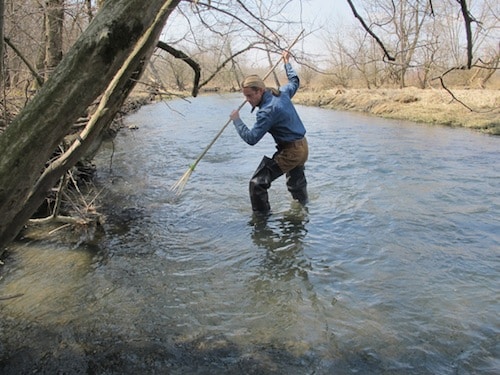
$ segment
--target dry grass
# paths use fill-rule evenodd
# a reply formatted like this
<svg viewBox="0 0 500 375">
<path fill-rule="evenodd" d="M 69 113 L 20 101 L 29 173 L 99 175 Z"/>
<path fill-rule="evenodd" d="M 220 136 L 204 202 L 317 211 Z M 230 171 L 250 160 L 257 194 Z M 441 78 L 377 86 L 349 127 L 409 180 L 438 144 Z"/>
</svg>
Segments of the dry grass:
<svg viewBox="0 0 500 375">
<path fill-rule="evenodd" d="M 415 88 L 407 88 L 403 89 L 378 89 L 374 90 L 362 89 L 336 89 L 313 91 L 299 91 L 294 98 L 296 103 L 340 110 L 347 110 L 367 113 L 382 117 L 458 127 L 465 127 L 473 129 L 489 134 L 500 135 L 500 90 L 467 90 L 461 89 L 452 91 L 454 96 L 464 104 L 459 103 L 446 91 L 442 89 L 431 89 L 423 90 Z"/>
</svg>

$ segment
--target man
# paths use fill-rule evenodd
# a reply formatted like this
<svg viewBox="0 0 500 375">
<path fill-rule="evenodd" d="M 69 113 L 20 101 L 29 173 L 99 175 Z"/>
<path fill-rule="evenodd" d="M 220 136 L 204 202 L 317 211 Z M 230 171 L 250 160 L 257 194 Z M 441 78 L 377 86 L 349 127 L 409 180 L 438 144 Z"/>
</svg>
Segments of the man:
<svg viewBox="0 0 500 375">
<path fill-rule="evenodd" d="M 276 143 L 277 150 L 272 158 L 264 157 L 251 178 L 249 185 L 249 190 L 252 208 L 255 213 L 266 213 L 270 211 L 267 192 L 273 181 L 282 175 L 286 173 L 286 185 L 293 198 L 303 204 L 307 203 L 307 183 L 304 172 L 304 166 L 308 156 L 308 145 L 305 136 L 306 130 L 291 101 L 299 86 L 299 78 L 289 62 L 289 52 L 285 50 L 282 54 L 286 73 L 289 82 L 278 90 L 267 88 L 261 78 L 256 75 L 247 76 L 242 83 L 242 90 L 243 94 L 252 107 L 252 112 L 257 106 L 256 121 L 253 127 L 249 129 L 240 118 L 238 109 L 233 111 L 230 116 L 240 137 L 250 145 L 255 145 L 267 132 L 272 135 Z"/>
</svg>

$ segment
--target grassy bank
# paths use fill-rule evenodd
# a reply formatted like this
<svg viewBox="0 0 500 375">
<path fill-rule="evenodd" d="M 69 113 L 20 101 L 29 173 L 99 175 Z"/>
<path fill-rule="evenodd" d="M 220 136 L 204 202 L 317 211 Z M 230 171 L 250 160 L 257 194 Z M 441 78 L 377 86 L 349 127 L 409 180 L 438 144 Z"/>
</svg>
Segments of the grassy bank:
<svg viewBox="0 0 500 375">
<path fill-rule="evenodd" d="M 378 89 L 374 90 L 362 89 L 336 89 L 315 91 L 301 90 L 294 96 L 294 101 L 299 104 L 322 107 L 331 109 L 355 111 L 366 113 L 381 117 L 457 127 L 464 127 L 495 135 L 500 135 L 500 90 L 453 90 L 453 95 L 464 104 L 459 103 L 446 91 L 442 89 L 430 89 L 424 90 L 413 88 L 403 89 Z"/>
</svg>

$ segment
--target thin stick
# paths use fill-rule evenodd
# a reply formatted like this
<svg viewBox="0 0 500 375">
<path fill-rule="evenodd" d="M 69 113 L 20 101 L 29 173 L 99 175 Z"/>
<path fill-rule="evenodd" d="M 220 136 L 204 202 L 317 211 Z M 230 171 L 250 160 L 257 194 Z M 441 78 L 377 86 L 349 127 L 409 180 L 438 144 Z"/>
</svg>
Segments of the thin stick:
<svg viewBox="0 0 500 375">
<path fill-rule="evenodd" d="M 170 189 L 170 191 L 175 191 L 177 196 L 181 195 L 182 192 L 190 176 L 198 164 L 208 151 L 213 145 L 231 122 L 231 119 L 229 119 L 220 130 L 213 139 L 206 147 L 201 153 L 195 161 L 190 165 L 188 169 L 184 174 Z M 265 75 L 262 80 L 264 81 L 276 68 L 282 61 L 282 56 L 275 64 Z M 290 50 L 297 42 L 300 38 L 304 32 L 303 29 L 286 50 Z M 247 102 L 245 99 L 238 108 L 238 112 Z"/>
</svg>

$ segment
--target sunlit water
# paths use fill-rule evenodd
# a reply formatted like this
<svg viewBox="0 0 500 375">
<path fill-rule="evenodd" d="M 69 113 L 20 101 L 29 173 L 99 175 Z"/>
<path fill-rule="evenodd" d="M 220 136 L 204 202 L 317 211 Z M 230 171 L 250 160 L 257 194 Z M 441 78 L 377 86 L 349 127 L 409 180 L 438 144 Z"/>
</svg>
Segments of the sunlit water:
<svg viewBox="0 0 500 375">
<path fill-rule="evenodd" d="M 499 322 L 500 224 L 500 139 L 462 130 L 391 121 L 317 108 L 297 107 L 308 129 L 310 152 L 306 173 L 309 183 L 310 202 L 305 209 L 290 200 L 283 177 L 274 182 L 269 194 L 273 212 L 267 221 L 253 221 L 248 195 L 248 179 L 264 154 L 271 156 L 275 148 L 270 135 L 254 147 L 244 144 L 230 125 L 196 168 L 180 198 L 169 191 L 227 120 L 229 112 L 242 102 L 240 96 L 206 96 L 187 101 L 179 100 L 147 106 L 128 118 L 127 125 L 138 125 L 138 130 L 123 130 L 112 144 L 106 145 L 96 160 L 103 212 L 107 215 L 105 234 L 97 245 L 67 246 L 54 241 L 14 243 L 2 270 L 1 295 L 24 294 L 20 297 L 0 302 L 1 320 L 0 373 L 37 373 L 294 374 L 495 374 L 500 370 Z M 248 124 L 253 118 L 246 106 L 241 115 Z"/>
</svg>

